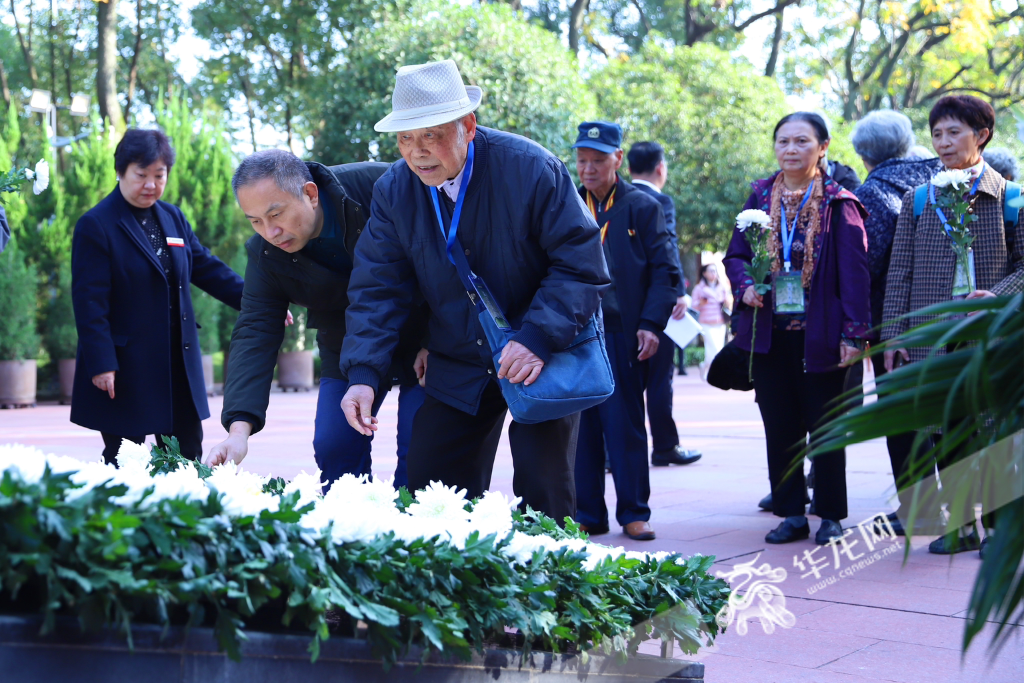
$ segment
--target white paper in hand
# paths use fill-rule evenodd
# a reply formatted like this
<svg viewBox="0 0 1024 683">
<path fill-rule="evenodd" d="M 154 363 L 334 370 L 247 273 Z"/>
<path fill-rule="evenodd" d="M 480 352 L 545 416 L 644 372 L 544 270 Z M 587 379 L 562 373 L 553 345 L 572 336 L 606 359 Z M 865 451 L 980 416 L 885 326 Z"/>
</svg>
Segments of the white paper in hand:
<svg viewBox="0 0 1024 683">
<path fill-rule="evenodd" d="M 677 320 L 671 317 L 666 324 L 664 332 L 677 345 L 682 349 L 695 339 L 702 331 L 700 324 L 689 314 L 684 314 L 681 320 Z"/>
</svg>

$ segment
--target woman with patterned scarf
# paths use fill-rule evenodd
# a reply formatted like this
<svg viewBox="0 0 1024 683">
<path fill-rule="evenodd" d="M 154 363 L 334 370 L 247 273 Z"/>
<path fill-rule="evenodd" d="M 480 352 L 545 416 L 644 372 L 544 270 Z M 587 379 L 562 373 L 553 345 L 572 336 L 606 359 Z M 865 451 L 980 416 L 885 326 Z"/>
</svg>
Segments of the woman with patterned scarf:
<svg viewBox="0 0 1024 683">
<path fill-rule="evenodd" d="M 734 344 L 748 353 L 754 337 L 753 383 L 765 430 L 773 513 L 784 520 L 765 537 L 767 543 L 786 543 L 810 537 L 805 511 L 805 481 L 802 467 L 788 473 L 811 431 L 817 426 L 833 400 L 843 392 L 846 365 L 854 361 L 870 327 L 870 303 L 864 209 L 854 195 L 829 178 L 824 161 L 830 138 L 824 121 L 817 113 L 797 112 L 784 117 L 774 129 L 775 154 L 781 170 L 768 178 L 756 181 L 744 209 L 760 209 L 771 215 L 772 292 L 759 296 L 743 267 L 753 256 L 746 238 L 735 229 L 724 263 L 734 290 L 738 320 Z M 815 458 L 815 511 L 823 520 L 814 540 L 821 546 L 843 534 L 841 522 L 847 515 L 845 451 L 839 450 Z M 762 309 L 756 320 L 757 330 L 753 335 L 754 308 Z"/>
</svg>

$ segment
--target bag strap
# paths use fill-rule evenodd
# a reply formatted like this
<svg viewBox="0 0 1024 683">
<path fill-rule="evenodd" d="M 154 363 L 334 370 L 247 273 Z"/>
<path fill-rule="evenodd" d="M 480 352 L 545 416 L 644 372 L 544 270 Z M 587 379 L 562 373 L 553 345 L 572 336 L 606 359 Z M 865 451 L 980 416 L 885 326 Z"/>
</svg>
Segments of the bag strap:
<svg viewBox="0 0 1024 683">
<path fill-rule="evenodd" d="M 1014 206 L 1013 202 L 1021 197 L 1021 184 L 1007 180 L 1004 197 L 1004 220 L 1008 227 L 1016 226 L 1020 218 L 1020 206 Z"/>
<path fill-rule="evenodd" d="M 913 213 L 915 220 L 919 219 L 926 205 L 928 185 L 926 183 L 915 188 L 914 197 L 914 213 Z"/>
</svg>

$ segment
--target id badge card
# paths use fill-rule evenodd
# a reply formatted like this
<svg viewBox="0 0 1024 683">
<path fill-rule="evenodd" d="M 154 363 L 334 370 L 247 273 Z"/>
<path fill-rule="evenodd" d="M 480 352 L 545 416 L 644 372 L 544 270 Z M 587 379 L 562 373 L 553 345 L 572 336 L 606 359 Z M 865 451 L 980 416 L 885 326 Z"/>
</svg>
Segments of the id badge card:
<svg viewBox="0 0 1024 683">
<path fill-rule="evenodd" d="M 505 330 L 510 330 L 511 326 L 504 316 L 501 310 L 483 279 L 471 273 L 470 280 L 473 285 L 476 292 L 495 325 L 498 329 Z"/>
<path fill-rule="evenodd" d="M 800 314 L 805 312 L 804 289 L 802 282 L 802 274 L 798 272 L 777 272 L 774 276 L 773 289 L 775 300 L 775 313 Z"/>
</svg>

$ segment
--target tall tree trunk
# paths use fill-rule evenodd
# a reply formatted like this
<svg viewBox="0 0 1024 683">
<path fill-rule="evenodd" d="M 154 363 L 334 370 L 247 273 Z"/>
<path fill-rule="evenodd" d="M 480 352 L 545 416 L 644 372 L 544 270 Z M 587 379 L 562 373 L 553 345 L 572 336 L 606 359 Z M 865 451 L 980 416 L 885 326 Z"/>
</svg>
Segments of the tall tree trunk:
<svg viewBox="0 0 1024 683">
<path fill-rule="evenodd" d="M 9 106 L 11 101 L 11 95 L 7 76 L 3 61 L 4 60 L 0 59 L 0 86 L 2 86 L 3 99 L 6 105 Z"/>
<path fill-rule="evenodd" d="M 117 51 L 117 0 L 102 0 L 97 3 L 97 25 L 98 39 L 96 84 L 101 118 L 107 119 L 116 131 L 125 130 L 125 121 L 118 98 L 116 82 L 118 52 Z"/>
<path fill-rule="evenodd" d="M 142 48 L 142 29 L 141 24 L 143 4 L 142 0 L 137 0 L 137 23 L 134 49 L 130 66 L 125 110 L 127 115 L 131 116 L 131 107 L 134 97 L 137 82 L 139 54 Z"/>
<path fill-rule="evenodd" d="M 580 37 L 583 31 L 585 19 L 589 9 L 590 0 L 574 0 L 570 14 L 570 18 L 568 26 L 568 37 L 569 49 L 574 55 L 578 54 L 580 43 Z"/>
<path fill-rule="evenodd" d="M 784 10 L 780 10 L 776 16 L 776 24 L 770 56 L 766 66 L 765 76 L 769 77 L 773 77 L 776 69 L 782 40 L 784 33 L 783 29 L 784 15 Z"/>
<path fill-rule="evenodd" d="M 18 21 L 15 4 L 15 0 L 10 0 L 10 4 L 16 30 L 17 36 L 29 74 L 30 84 L 32 88 L 37 87 L 38 77 L 35 67 L 32 52 L 32 13 L 33 7 L 30 2 L 29 20 L 26 27 L 27 38 L 23 35 Z"/>
<path fill-rule="evenodd" d="M 64 66 L 65 70 L 67 94 L 70 102 L 73 96 L 72 64 L 74 55 L 75 47 L 80 31 L 82 19 L 84 13 L 81 7 L 81 0 L 77 3 L 76 12 L 77 16 L 74 33 L 68 43 L 68 48 Z"/>
</svg>

